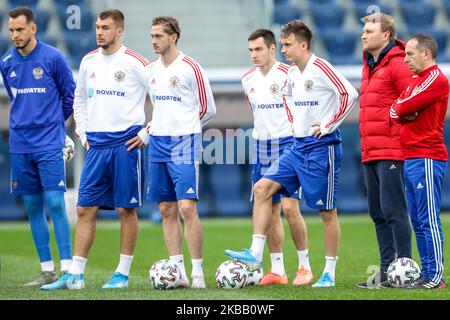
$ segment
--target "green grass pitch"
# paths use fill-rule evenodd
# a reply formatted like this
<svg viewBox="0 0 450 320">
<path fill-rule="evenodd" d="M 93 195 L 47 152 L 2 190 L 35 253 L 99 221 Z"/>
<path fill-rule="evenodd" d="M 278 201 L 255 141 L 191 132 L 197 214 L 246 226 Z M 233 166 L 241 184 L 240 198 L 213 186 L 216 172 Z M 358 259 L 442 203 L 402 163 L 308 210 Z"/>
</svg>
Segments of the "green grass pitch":
<svg viewBox="0 0 450 320">
<path fill-rule="evenodd" d="M 195 290 L 181 289 L 170 291 L 159 291 L 151 288 L 148 279 L 148 270 L 152 263 L 167 256 L 163 240 L 161 225 L 155 225 L 141 219 L 137 246 L 131 271 L 129 287 L 122 290 L 106 291 L 99 288 L 109 279 L 117 266 L 119 255 L 119 222 L 98 221 L 96 239 L 90 253 L 85 275 L 86 289 L 75 291 L 67 290 L 51 292 L 43 292 L 36 288 L 22 288 L 22 284 L 33 279 L 40 271 L 37 257 L 27 223 L 0 223 L 0 254 L 1 262 L 0 285 L 0 299 L 97 299 L 210 300 L 333 300 L 337 299 L 350 300 L 362 299 L 369 300 L 437 299 L 450 300 L 450 289 L 429 291 L 396 289 L 370 290 L 356 288 L 356 283 L 365 279 L 371 274 L 378 263 L 378 253 L 373 222 L 366 216 L 341 216 L 341 243 L 336 278 L 337 284 L 336 288 L 318 289 L 292 286 L 248 287 L 237 290 L 222 290 L 216 287 L 214 277 L 216 269 L 226 258 L 223 252 L 226 248 L 235 250 L 250 246 L 251 236 L 251 219 L 203 219 L 204 233 L 204 268 L 208 288 L 204 290 Z M 306 216 L 311 266 L 316 280 L 320 275 L 324 266 L 323 229 L 321 219 L 315 216 Z M 284 253 L 286 271 L 291 284 L 297 268 L 297 255 L 285 222 L 286 237 Z M 450 281 L 450 215 L 442 215 L 444 233 L 447 237 L 444 246 L 445 266 L 444 278 Z M 185 245 L 185 259 L 188 275 L 191 270 L 190 258 Z M 269 257 L 266 249 L 264 260 L 264 271 L 269 270 Z M 56 245 L 52 234 L 52 252 L 57 259 Z M 413 258 L 419 262 L 417 251 L 414 244 Z"/>
</svg>

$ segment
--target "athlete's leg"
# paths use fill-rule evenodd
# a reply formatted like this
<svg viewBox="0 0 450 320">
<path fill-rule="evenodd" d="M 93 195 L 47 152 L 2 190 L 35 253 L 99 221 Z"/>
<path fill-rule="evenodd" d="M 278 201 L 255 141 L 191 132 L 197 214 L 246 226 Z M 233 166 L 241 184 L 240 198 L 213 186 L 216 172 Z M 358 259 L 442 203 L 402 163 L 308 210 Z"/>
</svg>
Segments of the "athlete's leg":
<svg viewBox="0 0 450 320">
<path fill-rule="evenodd" d="M 72 260 L 72 254 L 71 239 L 70 226 L 66 211 L 64 196 L 64 192 L 60 191 L 46 191 L 44 194 L 46 204 L 49 210 L 52 221 L 54 226 L 55 234 L 56 239 L 59 251 L 60 259 L 61 261 L 68 260 Z M 64 271 L 68 271 L 68 266 L 63 266 L 63 262 L 60 270 Z"/>
<path fill-rule="evenodd" d="M 307 238 L 307 229 L 306 224 L 300 212 L 299 200 L 294 198 L 284 198 L 284 196 L 281 200 L 282 210 L 288 222 L 290 229 L 292 238 L 296 247 L 297 251 L 302 251 L 308 249 Z"/>
<path fill-rule="evenodd" d="M 42 271 L 54 271 L 54 268 L 51 254 L 50 243 L 49 244 L 50 235 L 48 226 L 44 211 L 43 194 L 37 194 L 35 195 L 24 195 L 23 198 L 26 213 L 27 213 L 33 238 L 35 245 L 41 264 L 47 265 L 50 267 L 46 268 L 44 267 Z"/>
</svg>

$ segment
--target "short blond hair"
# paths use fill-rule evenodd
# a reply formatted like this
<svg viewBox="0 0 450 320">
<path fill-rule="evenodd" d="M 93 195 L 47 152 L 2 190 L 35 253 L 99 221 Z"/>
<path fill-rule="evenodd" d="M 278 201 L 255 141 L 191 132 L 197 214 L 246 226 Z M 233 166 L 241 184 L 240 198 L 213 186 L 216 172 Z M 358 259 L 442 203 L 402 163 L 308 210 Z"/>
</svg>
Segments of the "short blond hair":
<svg viewBox="0 0 450 320">
<path fill-rule="evenodd" d="M 389 32 L 390 34 L 390 39 L 391 41 L 396 39 L 396 26 L 395 21 L 393 17 L 387 14 L 383 13 L 375 13 L 370 15 L 366 16 L 361 19 L 361 22 L 366 23 L 378 23 L 380 24 L 380 28 L 382 32 Z"/>
</svg>

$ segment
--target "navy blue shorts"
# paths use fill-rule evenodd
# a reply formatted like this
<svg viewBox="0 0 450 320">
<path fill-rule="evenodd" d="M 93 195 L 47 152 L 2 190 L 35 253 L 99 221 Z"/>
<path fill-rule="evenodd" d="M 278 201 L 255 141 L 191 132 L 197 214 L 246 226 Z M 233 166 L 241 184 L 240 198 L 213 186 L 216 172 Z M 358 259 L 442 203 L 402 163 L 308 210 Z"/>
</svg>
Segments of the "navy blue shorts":
<svg viewBox="0 0 450 320">
<path fill-rule="evenodd" d="M 102 209 L 112 210 L 116 208 L 134 208 L 142 206 L 144 187 L 145 174 L 144 169 L 144 162 L 141 149 L 136 148 L 129 152 L 126 145 L 123 145 L 111 148 L 91 148 L 87 151 L 80 179 L 78 206 L 87 207 L 99 206 Z"/>
<path fill-rule="evenodd" d="M 342 147 L 340 143 L 336 144 L 319 146 L 306 151 L 298 151 L 294 146 L 287 149 L 280 158 L 280 159 L 271 166 L 263 177 L 281 184 L 283 188 L 280 192 L 282 195 L 291 196 L 302 186 L 302 192 L 307 204 L 310 208 L 317 209 L 321 211 L 334 209 L 336 206 L 336 200 L 337 184 L 342 155 Z"/>
<path fill-rule="evenodd" d="M 11 195 L 30 195 L 43 193 L 45 191 L 66 191 L 66 187 L 65 166 L 62 149 L 34 153 L 22 154 L 11 153 Z"/>
<path fill-rule="evenodd" d="M 147 198 L 152 201 L 163 202 L 173 202 L 184 199 L 193 199 L 198 200 L 199 162 L 187 163 L 159 162 L 149 162 L 149 181 Z"/>
</svg>

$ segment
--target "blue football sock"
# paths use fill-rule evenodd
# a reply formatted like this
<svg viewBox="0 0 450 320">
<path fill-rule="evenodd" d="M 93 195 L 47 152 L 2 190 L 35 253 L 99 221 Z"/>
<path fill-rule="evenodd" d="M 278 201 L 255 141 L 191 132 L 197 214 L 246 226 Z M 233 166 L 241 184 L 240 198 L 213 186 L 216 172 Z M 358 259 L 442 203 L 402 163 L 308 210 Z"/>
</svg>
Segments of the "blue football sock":
<svg viewBox="0 0 450 320">
<path fill-rule="evenodd" d="M 71 239 L 70 226 L 66 211 L 64 196 L 64 192 L 58 191 L 46 191 L 44 194 L 46 204 L 50 214 L 54 227 L 55 235 L 59 251 L 60 256 L 60 260 L 72 259 Z"/>
<path fill-rule="evenodd" d="M 44 213 L 43 198 L 42 194 L 38 194 L 36 195 L 24 195 L 23 197 L 25 209 L 28 216 L 31 230 L 34 242 L 39 256 L 40 262 L 52 261 L 50 246 L 49 241 L 50 236 L 47 221 Z"/>
</svg>

